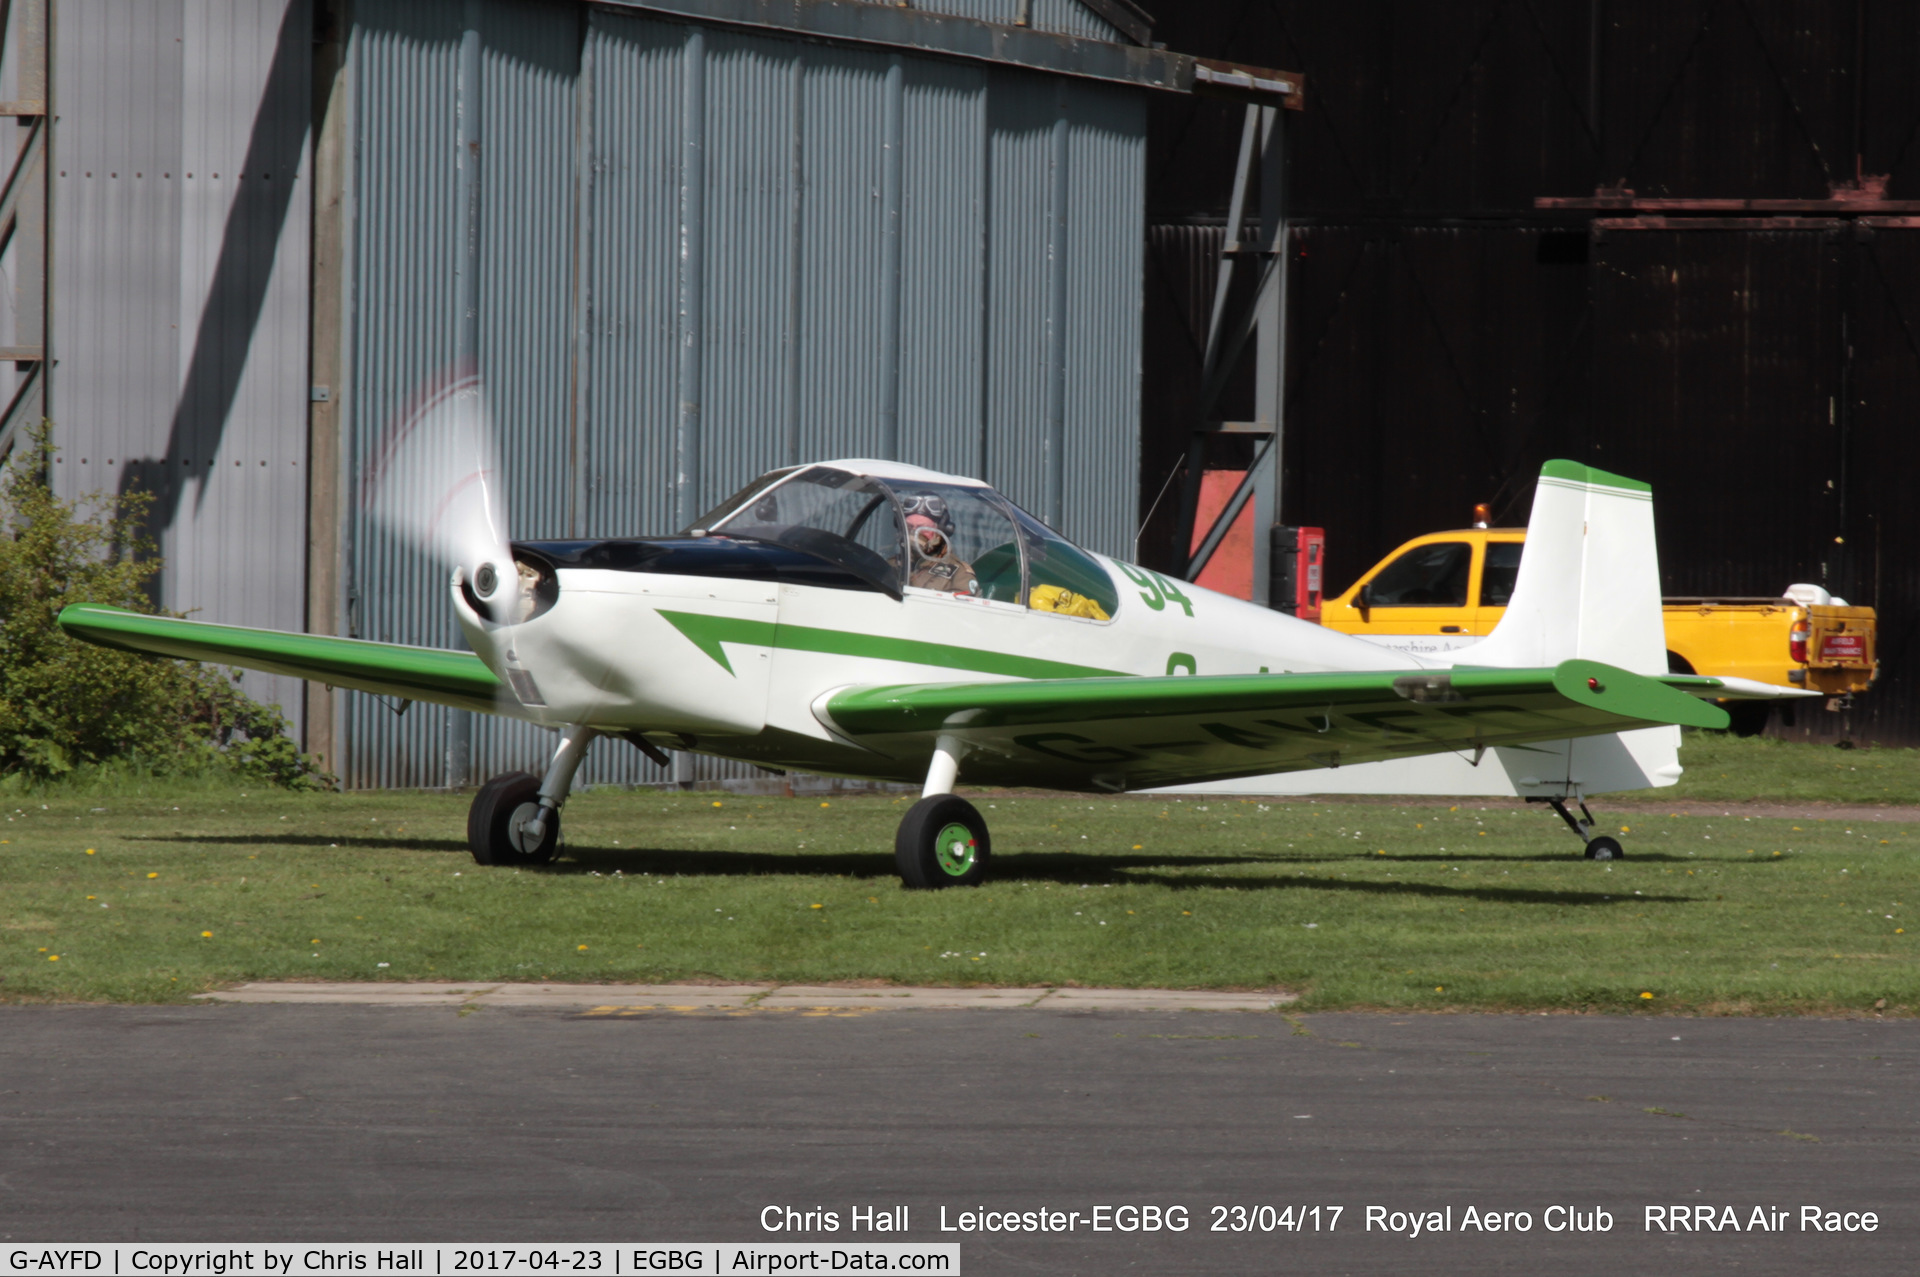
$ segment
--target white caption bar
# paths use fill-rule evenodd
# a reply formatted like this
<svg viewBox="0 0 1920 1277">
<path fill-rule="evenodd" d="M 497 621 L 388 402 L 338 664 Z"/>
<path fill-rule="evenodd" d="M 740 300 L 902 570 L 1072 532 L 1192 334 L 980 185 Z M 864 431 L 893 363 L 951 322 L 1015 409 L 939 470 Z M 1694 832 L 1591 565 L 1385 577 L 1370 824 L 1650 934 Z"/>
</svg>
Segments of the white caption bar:
<svg viewBox="0 0 1920 1277">
<path fill-rule="evenodd" d="M 264 1244 L 211 1244 L 15 1245 L 0 1250 L 0 1277 L 340 1277 L 347 1274 L 368 1277 L 628 1277 L 638 1274 L 778 1277 L 785 1274 L 900 1273 L 951 1275 L 961 1273 L 959 1243 L 702 1242 L 674 1243 L 496 1245 Z"/>
</svg>

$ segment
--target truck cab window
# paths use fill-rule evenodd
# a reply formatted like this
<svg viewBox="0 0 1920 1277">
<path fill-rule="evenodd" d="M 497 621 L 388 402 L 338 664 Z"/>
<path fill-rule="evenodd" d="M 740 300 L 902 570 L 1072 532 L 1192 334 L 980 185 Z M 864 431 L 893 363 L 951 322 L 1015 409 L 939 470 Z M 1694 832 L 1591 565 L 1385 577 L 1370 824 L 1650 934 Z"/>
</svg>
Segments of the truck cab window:
<svg viewBox="0 0 1920 1277">
<path fill-rule="evenodd" d="M 1420 606 L 1466 606 L 1472 547 L 1464 542 L 1444 542 L 1417 546 L 1395 559 L 1374 577 L 1367 587 L 1367 604 L 1372 607 Z"/>
<path fill-rule="evenodd" d="M 1482 572 L 1481 606 L 1505 608 L 1509 604 L 1514 588 L 1524 543 L 1491 541 L 1486 544 L 1486 555 Z"/>
</svg>

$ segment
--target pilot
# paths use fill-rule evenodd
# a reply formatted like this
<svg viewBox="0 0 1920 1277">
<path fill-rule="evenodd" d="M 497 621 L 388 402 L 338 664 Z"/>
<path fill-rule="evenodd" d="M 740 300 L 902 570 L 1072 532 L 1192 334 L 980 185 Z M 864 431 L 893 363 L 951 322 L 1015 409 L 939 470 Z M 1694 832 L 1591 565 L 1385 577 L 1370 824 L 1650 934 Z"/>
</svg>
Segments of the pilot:
<svg viewBox="0 0 1920 1277">
<path fill-rule="evenodd" d="M 971 565 L 954 552 L 951 540 L 952 520 L 945 503 L 939 496 L 919 494 L 903 497 L 912 567 L 908 583 L 910 587 L 957 594 L 978 594 L 979 586 Z"/>
</svg>

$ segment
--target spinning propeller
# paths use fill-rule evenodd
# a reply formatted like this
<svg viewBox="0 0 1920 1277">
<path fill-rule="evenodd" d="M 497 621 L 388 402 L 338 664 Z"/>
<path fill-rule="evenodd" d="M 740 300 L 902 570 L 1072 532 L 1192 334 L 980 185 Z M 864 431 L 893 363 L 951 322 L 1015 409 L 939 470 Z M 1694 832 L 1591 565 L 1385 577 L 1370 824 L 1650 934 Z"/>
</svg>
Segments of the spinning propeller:
<svg viewBox="0 0 1920 1277">
<path fill-rule="evenodd" d="M 519 577 L 509 544 L 507 512 L 497 439 L 477 373 L 469 367 L 437 386 L 410 408 L 389 434 L 367 475 L 365 502 L 375 518 L 456 572 L 476 613 L 498 625 L 518 620 Z"/>
</svg>

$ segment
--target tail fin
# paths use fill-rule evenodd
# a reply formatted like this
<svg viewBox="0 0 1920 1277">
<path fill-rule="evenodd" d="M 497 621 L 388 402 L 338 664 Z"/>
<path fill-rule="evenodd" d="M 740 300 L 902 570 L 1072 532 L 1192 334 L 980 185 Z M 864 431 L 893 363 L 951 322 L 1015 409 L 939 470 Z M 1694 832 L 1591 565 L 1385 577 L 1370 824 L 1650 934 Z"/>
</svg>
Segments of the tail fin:
<svg viewBox="0 0 1920 1277">
<path fill-rule="evenodd" d="M 1460 652 L 1464 664 L 1542 668 L 1575 657 L 1597 660 L 1642 674 L 1665 674 L 1667 666 L 1661 593 L 1650 485 L 1570 461 L 1554 460 L 1542 466 L 1514 591 L 1502 620 L 1486 639 Z"/>
</svg>

